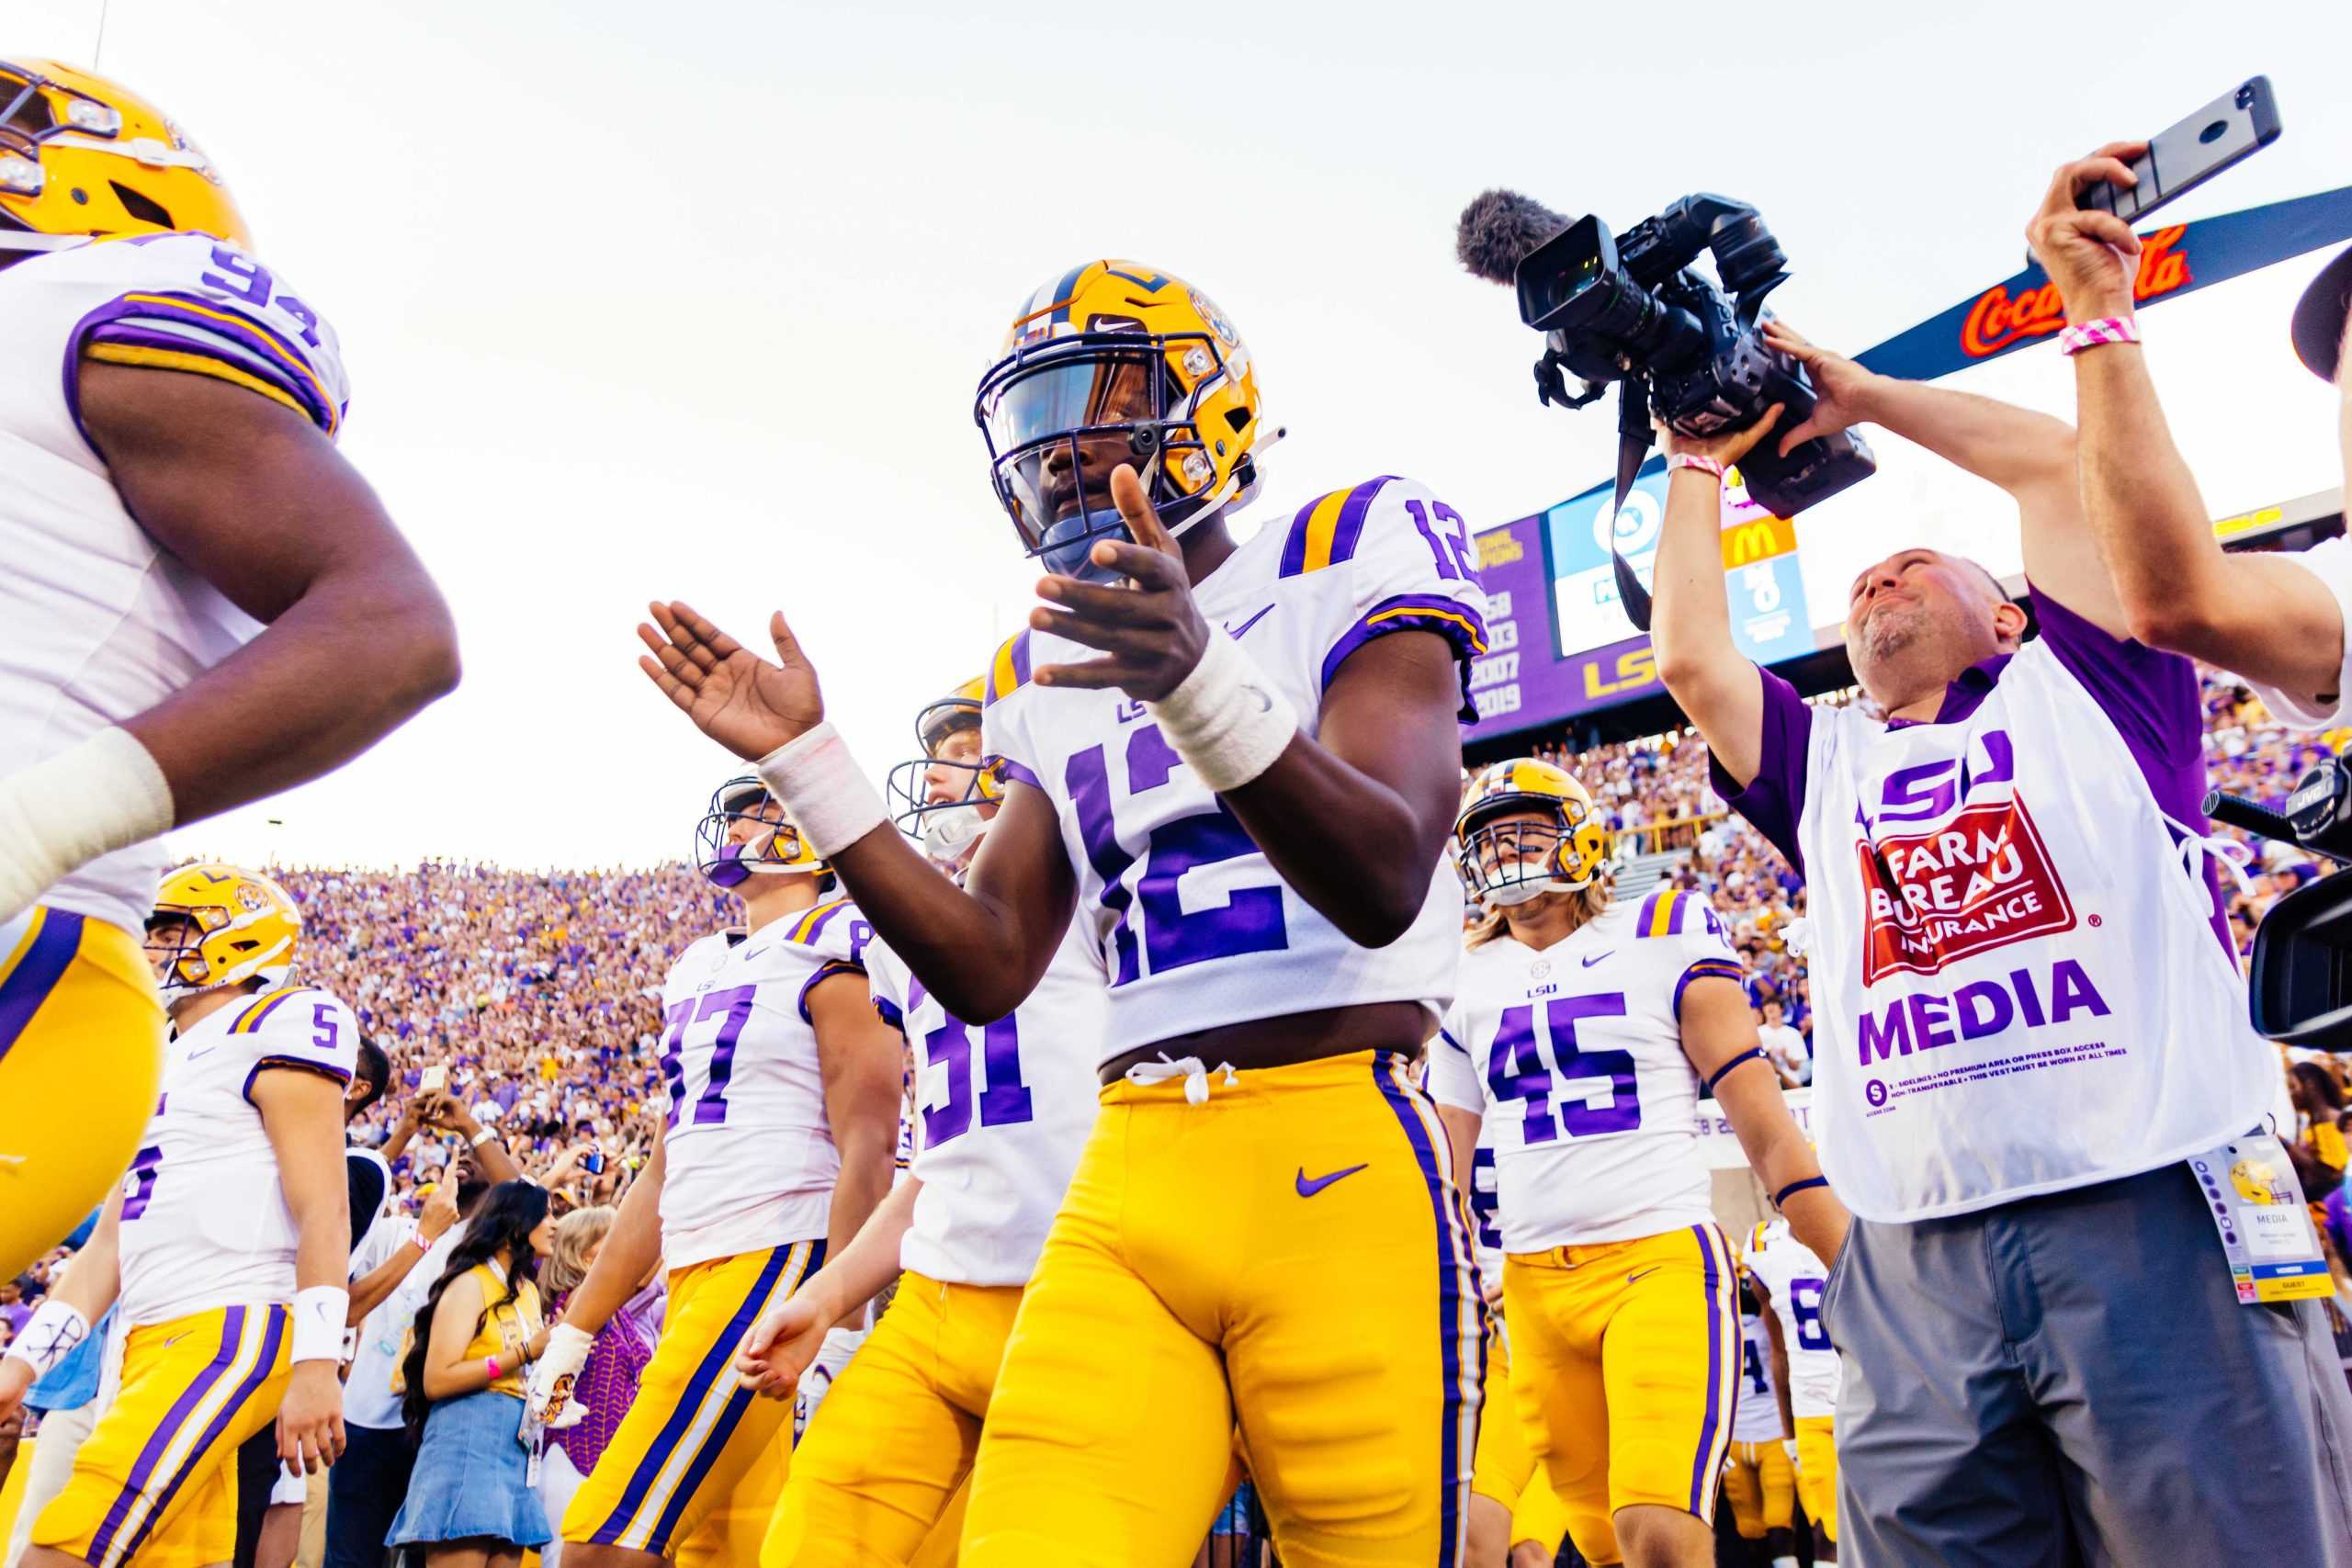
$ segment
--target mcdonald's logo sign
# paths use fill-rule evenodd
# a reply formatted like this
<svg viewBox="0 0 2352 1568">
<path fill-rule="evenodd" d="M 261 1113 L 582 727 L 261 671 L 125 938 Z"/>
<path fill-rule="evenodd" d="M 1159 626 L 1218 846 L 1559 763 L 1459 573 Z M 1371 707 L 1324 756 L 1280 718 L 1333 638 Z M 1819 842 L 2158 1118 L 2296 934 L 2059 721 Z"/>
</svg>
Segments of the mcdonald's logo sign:
<svg viewBox="0 0 2352 1568">
<path fill-rule="evenodd" d="M 1737 570 L 1750 564 L 1794 552 L 1796 546 L 1793 526 L 1788 520 L 1760 514 L 1724 529 L 1721 535 L 1723 561 L 1725 571 Z"/>
</svg>

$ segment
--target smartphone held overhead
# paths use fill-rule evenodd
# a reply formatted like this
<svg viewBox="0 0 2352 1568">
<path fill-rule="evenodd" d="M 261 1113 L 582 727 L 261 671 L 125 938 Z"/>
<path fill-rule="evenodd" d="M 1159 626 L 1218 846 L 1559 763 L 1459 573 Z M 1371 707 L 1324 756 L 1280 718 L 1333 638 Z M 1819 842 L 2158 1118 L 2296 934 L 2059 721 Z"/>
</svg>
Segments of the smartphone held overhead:
<svg viewBox="0 0 2352 1568">
<path fill-rule="evenodd" d="M 2128 163 L 2137 183 L 2126 187 L 2101 182 L 2091 185 L 2076 198 L 2079 209 L 2107 210 L 2131 223 L 2185 194 L 2275 141 L 2282 130 L 2269 78 L 2258 74 L 2150 139 L 2143 153 Z"/>
</svg>

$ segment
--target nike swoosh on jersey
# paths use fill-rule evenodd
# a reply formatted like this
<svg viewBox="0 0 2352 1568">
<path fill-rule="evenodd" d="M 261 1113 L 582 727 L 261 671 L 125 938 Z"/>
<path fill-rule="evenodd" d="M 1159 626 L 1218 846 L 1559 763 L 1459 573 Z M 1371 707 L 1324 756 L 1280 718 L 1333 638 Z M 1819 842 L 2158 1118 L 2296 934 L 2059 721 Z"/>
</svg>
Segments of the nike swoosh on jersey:
<svg viewBox="0 0 2352 1568">
<path fill-rule="evenodd" d="M 1581 965 L 1588 969 L 1613 955 L 1613 950 L 1610 950 L 1598 955 L 1580 959 Z"/>
<path fill-rule="evenodd" d="M 1368 1164 L 1357 1164 L 1312 1179 L 1307 1178 L 1302 1167 L 1298 1168 L 1295 1180 L 1296 1193 L 1303 1198 L 1312 1197 L 1337 1181 L 1368 1168 Z"/>
<path fill-rule="evenodd" d="M 1270 604 L 1250 616 L 1238 627 L 1227 627 L 1227 635 L 1238 640 L 1275 607 L 1273 604 Z"/>
</svg>

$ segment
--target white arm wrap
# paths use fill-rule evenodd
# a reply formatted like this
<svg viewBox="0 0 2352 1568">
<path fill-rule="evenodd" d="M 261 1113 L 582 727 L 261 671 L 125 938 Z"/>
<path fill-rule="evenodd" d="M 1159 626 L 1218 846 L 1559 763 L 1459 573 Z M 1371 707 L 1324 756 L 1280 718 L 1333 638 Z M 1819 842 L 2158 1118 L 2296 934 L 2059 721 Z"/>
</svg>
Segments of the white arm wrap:
<svg viewBox="0 0 2352 1568">
<path fill-rule="evenodd" d="M 349 1303 L 348 1290 L 332 1286 L 316 1286 L 298 1290 L 292 1308 L 292 1346 L 289 1359 L 293 1364 L 308 1360 L 342 1360 Z"/>
<path fill-rule="evenodd" d="M 107 853 L 155 837 L 174 826 L 174 808 L 170 787 L 150 752 L 129 732 L 110 726 L 64 751 L 0 777 L 0 921 L 23 911 L 65 874 Z"/>
<path fill-rule="evenodd" d="M 787 811 L 817 854 L 829 857 L 841 852 L 888 819 L 881 796 L 856 764 L 846 745 L 830 722 L 821 723 L 758 761 L 757 775 Z"/>
<path fill-rule="evenodd" d="M 1169 743 L 1213 792 L 1220 794 L 1250 783 L 1274 763 L 1298 729 L 1297 712 L 1232 637 L 1220 628 L 1213 628 L 1207 647 L 1195 669 L 1164 699 L 1147 705 Z"/>
<path fill-rule="evenodd" d="M 51 1295 L 43 1301 L 25 1325 L 23 1330 L 0 1356 L 17 1359 L 32 1367 L 36 1379 L 44 1375 L 82 1343 L 90 1331 L 90 1323 L 80 1311 Z"/>
</svg>

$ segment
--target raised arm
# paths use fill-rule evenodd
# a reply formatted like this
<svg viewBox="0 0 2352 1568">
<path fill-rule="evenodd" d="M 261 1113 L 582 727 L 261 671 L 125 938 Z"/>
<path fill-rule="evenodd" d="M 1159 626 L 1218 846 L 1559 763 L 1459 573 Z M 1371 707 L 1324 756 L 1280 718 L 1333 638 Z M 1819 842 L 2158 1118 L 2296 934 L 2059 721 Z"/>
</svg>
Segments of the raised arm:
<svg viewBox="0 0 2352 1568">
<path fill-rule="evenodd" d="M 2112 343 L 2073 355 L 2080 426 L 2081 491 L 2091 533 L 2110 575 L 2128 634 L 2153 647 L 2190 655 L 2323 708 L 2333 706 L 2344 661 L 2346 633 L 2342 610 L 2324 581 L 2289 558 L 2267 553 L 2232 555 L 2222 549 L 2201 493 L 2171 434 L 2139 344 Z M 2026 233 L 2036 255 L 2060 289 L 2069 323 L 2132 316 L 2139 240 L 2113 213 L 2075 209 L 2077 193 L 2098 181 L 2124 186 L 2136 182 L 2124 160 L 2143 151 L 2138 143 L 2119 143 L 2059 169 Z M 2347 468 L 2352 468 L 2352 412 L 2347 412 Z"/>
<path fill-rule="evenodd" d="M 1781 438 L 1784 449 L 1810 436 L 1861 422 L 1876 423 L 2004 491 L 2018 506 L 2026 576 L 2072 611 L 2118 637 L 2129 635 L 2123 608 L 2086 514 L 2076 466 L 2075 431 L 2060 419 L 1984 397 L 1877 374 L 1806 341 L 1784 321 L 1768 323 L 1767 339 L 1799 358 L 1827 395 L 1809 420 Z"/>
<path fill-rule="evenodd" d="M 455 1183 L 441 1183 L 424 1203 L 415 1228 L 396 1247 L 389 1258 L 350 1281 L 346 1325 L 356 1327 L 395 1290 L 456 1220 Z"/>
<path fill-rule="evenodd" d="M 744 760 L 762 764 L 762 775 L 819 852 L 825 855 L 878 937 L 907 962 L 954 1016 L 978 1022 L 1002 1017 L 1028 995 L 1052 959 L 1075 904 L 1075 886 L 1052 807 L 1040 792 L 1023 785 L 1011 789 L 960 888 L 886 820 L 878 796 L 828 723 L 816 672 L 780 613 L 770 618 L 775 661 L 765 660 L 681 601 L 650 605 L 652 624 L 639 624 L 640 670 L 697 728 Z"/>
<path fill-rule="evenodd" d="M 1733 637 L 1721 545 L 1722 469 L 1734 464 L 1770 431 L 1781 414 L 1777 407 L 1750 429 L 1709 442 L 1667 434 L 1669 458 L 1687 456 L 1717 465 L 1716 472 L 1679 464 L 1669 468 L 1667 502 L 1653 569 L 1651 636 L 1660 681 L 1705 739 L 1717 762 L 1740 788 L 1747 787 L 1761 767 L 1765 707 L 1760 671 L 1738 650 Z"/>
</svg>

